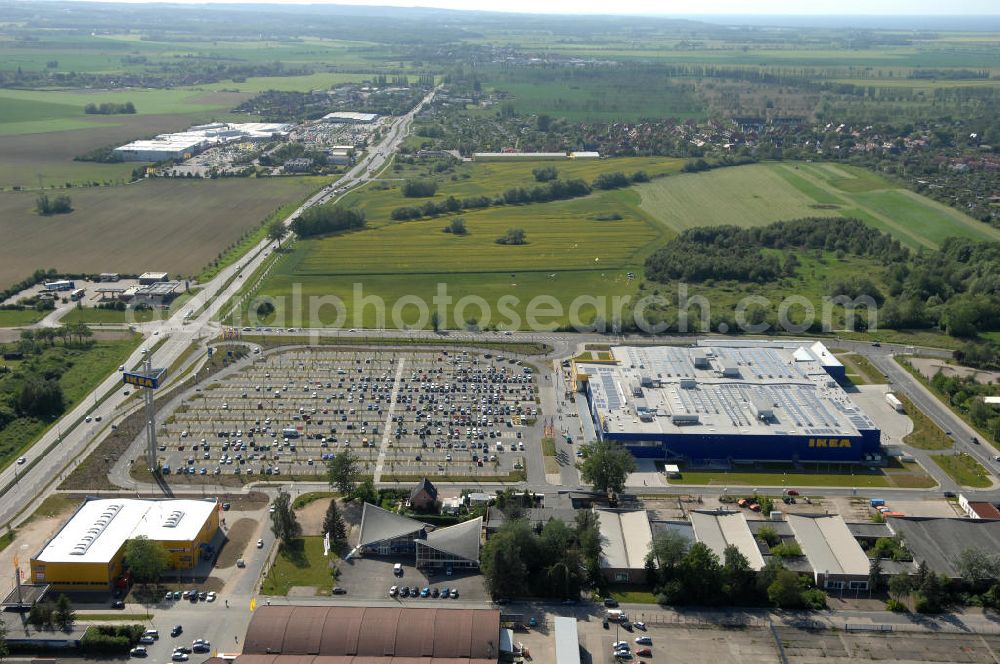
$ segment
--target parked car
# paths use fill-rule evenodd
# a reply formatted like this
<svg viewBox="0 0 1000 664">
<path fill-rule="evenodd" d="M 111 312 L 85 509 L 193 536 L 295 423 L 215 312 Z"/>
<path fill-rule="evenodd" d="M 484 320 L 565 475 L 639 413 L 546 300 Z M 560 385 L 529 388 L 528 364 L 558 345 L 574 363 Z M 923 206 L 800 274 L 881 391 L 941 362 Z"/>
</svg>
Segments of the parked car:
<svg viewBox="0 0 1000 664">
<path fill-rule="evenodd" d="M 342 595 L 347 594 L 347 590 L 343 587 L 335 586 L 332 590 L 332 594 L 337 595 Z"/>
<path fill-rule="evenodd" d="M 144 645 L 151 645 L 155 643 L 155 639 L 151 636 L 145 634 L 139 638 L 138 643 Z"/>
<path fill-rule="evenodd" d="M 188 661 L 190 656 L 186 653 L 179 651 L 175 651 L 172 655 L 171 660 L 179 662 Z"/>
<path fill-rule="evenodd" d="M 148 653 L 145 647 L 141 646 L 136 646 L 129 651 L 130 657 L 147 657 Z"/>
<path fill-rule="evenodd" d="M 410 596 L 410 591 L 409 587 L 403 586 L 399 591 L 399 596 L 405 598 Z"/>
<path fill-rule="evenodd" d="M 635 638 L 635 643 L 642 645 L 652 645 L 652 640 L 650 636 L 644 635 Z"/>
<path fill-rule="evenodd" d="M 615 599 L 611 598 L 604 598 L 603 605 L 608 608 L 616 608 L 620 605 Z"/>
<path fill-rule="evenodd" d="M 648 657 L 652 657 L 652 650 L 649 648 L 644 648 L 636 651 L 636 656 Z"/>
<path fill-rule="evenodd" d="M 190 654 L 193 652 L 191 648 L 184 646 L 179 646 L 174 649 L 174 653 Z"/>
<path fill-rule="evenodd" d="M 395 597 L 399 594 L 399 590 L 398 586 L 395 586 L 395 585 L 390 587 L 388 593 L 389 597 Z"/>
<path fill-rule="evenodd" d="M 171 637 L 175 637 L 179 635 L 183 632 L 183 627 L 180 625 L 176 625 L 172 628 L 171 633 L 170 632 Z"/>
<path fill-rule="evenodd" d="M 422 598 L 426 598 L 430 596 L 431 592 L 429 587 L 424 587 L 420 592 L 420 597 Z"/>
<path fill-rule="evenodd" d="M 110 606 L 114 609 L 124 609 L 125 607 L 125 603 L 121 600 L 114 600 Z"/>
</svg>

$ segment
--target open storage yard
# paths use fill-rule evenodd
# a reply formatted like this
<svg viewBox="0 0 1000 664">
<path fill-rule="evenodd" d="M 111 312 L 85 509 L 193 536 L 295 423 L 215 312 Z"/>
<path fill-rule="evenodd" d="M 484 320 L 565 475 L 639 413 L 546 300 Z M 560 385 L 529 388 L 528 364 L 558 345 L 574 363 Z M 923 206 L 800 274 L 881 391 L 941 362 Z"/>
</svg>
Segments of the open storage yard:
<svg viewBox="0 0 1000 664">
<path fill-rule="evenodd" d="M 246 475 L 324 476 L 325 461 L 348 449 L 360 458 L 366 471 L 386 480 L 408 481 L 421 476 L 445 476 L 487 480 L 501 475 L 505 478 L 524 467 L 525 446 L 538 444 L 532 423 L 537 414 L 535 374 L 515 360 L 487 354 L 477 355 L 454 350 L 438 351 L 302 349 L 274 351 L 208 385 L 195 388 L 172 413 L 164 413 L 159 435 L 161 464 L 165 475 L 209 476 L 225 474 Z"/>
</svg>

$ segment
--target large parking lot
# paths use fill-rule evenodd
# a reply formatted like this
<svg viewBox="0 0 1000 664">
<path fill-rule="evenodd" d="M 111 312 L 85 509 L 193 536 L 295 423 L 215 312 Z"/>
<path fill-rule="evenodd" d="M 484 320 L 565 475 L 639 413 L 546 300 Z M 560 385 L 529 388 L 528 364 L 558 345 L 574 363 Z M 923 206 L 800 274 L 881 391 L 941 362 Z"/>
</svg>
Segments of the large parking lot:
<svg viewBox="0 0 1000 664">
<path fill-rule="evenodd" d="M 533 372 L 513 359 L 487 353 L 475 354 L 452 350 L 426 351 L 296 349 L 280 350 L 255 357 L 251 365 L 218 381 L 195 388 L 172 413 L 163 413 L 159 435 L 160 459 L 164 474 L 213 475 L 227 474 L 308 476 L 325 473 L 324 462 L 347 449 L 355 453 L 376 479 L 408 479 L 419 476 L 500 477 L 523 468 L 526 446 L 539 444 L 532 425 L 537 415 L 537 389 Z"/>
</svg>

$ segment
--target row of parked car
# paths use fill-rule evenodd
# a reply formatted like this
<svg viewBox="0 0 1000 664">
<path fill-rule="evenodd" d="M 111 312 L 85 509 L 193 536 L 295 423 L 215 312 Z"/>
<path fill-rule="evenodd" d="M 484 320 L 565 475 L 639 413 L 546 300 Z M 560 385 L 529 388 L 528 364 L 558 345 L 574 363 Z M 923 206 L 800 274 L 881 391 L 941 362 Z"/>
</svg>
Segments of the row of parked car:
<svg viewBox="0 0 1000 664">
<path fill-rule="evenodd" d="M 177 662 L 188 661 L 191 653 L 211 653 L 211 645 L 208 640 L 200 639 L 194 639 L 191 646 L 176 646 L 172 653 L 171 660 Z M 139 645 L 130 650 L 130 657 L 144 658 L 148 656 L 147 646 L 156 643 L 159 639 L 159 632 L 155 629 L 147 629 L 139 639 Z M 182 626 L 178 625 L 171 630 L 171 637 L 178 637 L 183 631 Z"/>
<path fill-rule="evenodd" d="M 389 588 L 388 593 L 389 597 L 396 597 L 405 598 L 409 597 L 418 598 L 427 598 L 458 599 L 460 592 L 456 589 L 451 589 L 447 587 L 442 589 L 426 587 L 419 589 L 415 586 L 411 587 L 405 586 L 400 587 L 394 585 Z"/>
</svg>

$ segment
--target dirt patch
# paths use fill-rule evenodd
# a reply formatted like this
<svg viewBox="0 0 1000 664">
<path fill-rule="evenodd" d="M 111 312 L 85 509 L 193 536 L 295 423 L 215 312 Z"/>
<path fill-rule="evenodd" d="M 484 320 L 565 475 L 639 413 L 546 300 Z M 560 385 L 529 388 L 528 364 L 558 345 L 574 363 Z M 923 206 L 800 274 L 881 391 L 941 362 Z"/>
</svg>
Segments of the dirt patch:
<svg viewBox="0 0 1000 664">
<path fill-rule="evenodd" d="M 302 534 L 306 536 L 320 536 L 324 534 L 322 531 L 322 525 L 325 514 L 329 504 L 329 500 L 323 499 L 315 501 L 296 511 L 296 516 L 302 528 Z"/>
<path fill-rule="evenodd" d="M 220 551 L 216 561 L 216 569 L 226 569 L 234 566 L 237 560 L 243 556 L 250 541 L 257 528 L 257 523 L 254 519 L 242 518 L 232 524 L 227 533 L 227 539 Z"/>
<path fill-rule="evenodd" d="M 958 366 L 949 364 L 939 359 L 914 357 L 909 359 L 910 364 L 926 378 L 930 379 L 939 372 L 948 377 L 973 377 L 976 382 L 980 384 L 1000 383 L 1000 372 L 979 370 L 967 367 Z"/>
</svg>

